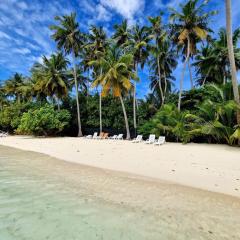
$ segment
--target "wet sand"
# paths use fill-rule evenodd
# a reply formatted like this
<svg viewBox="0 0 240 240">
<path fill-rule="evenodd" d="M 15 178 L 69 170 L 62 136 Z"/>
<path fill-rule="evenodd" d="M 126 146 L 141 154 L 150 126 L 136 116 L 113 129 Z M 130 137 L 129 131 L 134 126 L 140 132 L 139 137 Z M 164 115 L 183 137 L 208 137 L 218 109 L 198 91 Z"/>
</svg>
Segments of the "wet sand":
<svg viewBox="0 0 240 240">
<path fill-rule="evenodd" d="M 96 140 L 89 140 L 82 138 L 72 138 L 68 137 L 62 138 L 40 138 L 17 136 L 0 138 L 0 144 L 26 150 L 43 153 L 63 160 L 100 168 L 129 173 L 141 176 L 179 184 L 205 190 L 222 193 L 238 197 L 240 197 L 240 148 L 236 148 L 225 145 L 201 144 L 189 144 L 185 145 L 178 143 L 167 143 L 162 146 L 145 145 L 144 143 L 134 144 L 128 141 Z"/>
</svg>

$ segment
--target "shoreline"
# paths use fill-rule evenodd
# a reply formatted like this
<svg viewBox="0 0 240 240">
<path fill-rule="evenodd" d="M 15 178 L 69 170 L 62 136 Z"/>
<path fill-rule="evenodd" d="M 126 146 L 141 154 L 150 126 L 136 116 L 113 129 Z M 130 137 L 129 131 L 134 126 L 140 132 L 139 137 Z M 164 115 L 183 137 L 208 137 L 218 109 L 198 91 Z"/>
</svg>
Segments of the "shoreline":
<svg viewBox="0 0 240 240">
<path fill-rule="evenodd" d="M 131 178 L 137 178 L 150 179 L 150 181 L 156 180 L 164 183 L 180 185 L 224 194 L 240 198 L 240 149 L 231 147 L 224 145 L 198 144 L 190 144 L 184 145 L 180 143 L 167 143 L 162 146 L 150 146 L 143 143 L 136 144 L 126 141 L 98 140 L 89 140 L 82 138 L 61 137 L 55 138 L 38 138 L 27 136 L 11 136 L 4 138 L 0 138 L 0 145 L 41 153 L 66 161 L 110 171 L 121 172 L 127 174 L 132 174 Z"/>
</svg>

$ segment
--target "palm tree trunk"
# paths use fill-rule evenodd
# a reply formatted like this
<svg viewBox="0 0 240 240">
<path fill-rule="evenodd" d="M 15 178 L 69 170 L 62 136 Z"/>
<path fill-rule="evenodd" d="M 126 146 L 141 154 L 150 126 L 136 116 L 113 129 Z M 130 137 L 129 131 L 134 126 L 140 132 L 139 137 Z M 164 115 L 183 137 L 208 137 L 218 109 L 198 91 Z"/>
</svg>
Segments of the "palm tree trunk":
<svg viewBox="0 0 240 240">
<path fill-rule="evenodd" d="M 125 123 L 127 135 L 126 134 L 126 139 L 129 140 L 130 138 L 130 133 L 128 121 L 127 115 L 123 100 L 122 95 L 119 96 L 121 103 L 124 116 Z"/>
<path fill-rule="evenodd" d="M 167 80 L 165 70 L 163 74 L 164 76 L 164 85 L 165 83 L 164 90 L 164 95 L 163 93 L 164 98 L 164 102 L 165 102 L 167 87 Z"/>
<path fill-rule="evenodd" d="M 72 58 L 73 56 L 74 71 L 74 75 L 75 87 L 76 95 L 77 111 L 78 127 L 78 135 L 76 136 L 81 137 L 84 135 L 82 134 L 81 121 L 80 111 L 79 100 L 78 91 L 77 76 L 76 68 L 75 55 L 73 51 Z"/>
<path fill-rule="evenodd" d="M 189 58 L 190 52 L 190 43 L 189 38 L 188 36 L 188 41 L 187 54 L 184 64 L 183 68 L 182 75 L 180 82 L 179 96 L 178 105 L 178 109 L 180 112 L 181 108 L 181 101 L 182 91 L 184 78 L 186 66 Z"/>
<path fill-rule="evenodd" d="M 188 66 L 190 78 L 191 88 L 192 90 L 194 87 L 192 74 L 190 60 L 189 62 L 190 58 L 188 58 Z"/>
<path fill-rule="evenodd" d="M 231 0 L 225 0 L 226 8 L 226 23 L 227 39 L 228 51 L 230 64 L 232 81 L 233 91 L 234 95 L 234 99 L 238 105 L 239 103 L 240 105 L 240 99 L 238 86 L 237 75 L 236 67 L 235 62 L 234 51 L 232 35 L 232 21 L 231 4 Z M 238 109 L 237 114 L 237 122 L 240 126 L 240 112 Z M 240 144 L 240 139 L 239 141 L 239 146 Z"/>
<path fill-rule="evenodd" d="M 209 76 L 211 69 L 210 67 L 206 75 L 202 84 L 202 86 L 204 86 L 207 78 Z"/>
<path fill-rule="evenodd" d="M 162 87 L 161 82 L 161 72 L 159 60 L 159 55 L 157 58 L 158 73 L 158 78 L 159 76 L 158 82 L 160 91 L 161 99 L 161 105 L 165 104 L 164 103 L 164 100 Z"/>
<path fill-rule="evenodd" d="M 60 111 L 60 102 L 59 98 L 55 96 L 55 98 L 57 105 L 58 111 Z"/>
<path fill-rule="evenodd" d="M 134 135 L 135 138 L 137 130 L 136 113 L 136 83 L 134 80 L 133 95 L 133 116 L 134 132 L 135 137 Z M 137 67 L 138 69 L 138 65 L 139 64 L 135 63 L 135 69 L 136 75 L 138 75 L 138 71 Z"/>
<path fill-rule="evenodd" d="M 99 95 L 99 114 L 100 128 L 100 132 L 102 132 L 102 95 L 101 90 L 100 88 Z M 101 67 L 100 74 L 101 76 L 102 74 L 102 69 Z"/>
</svg>

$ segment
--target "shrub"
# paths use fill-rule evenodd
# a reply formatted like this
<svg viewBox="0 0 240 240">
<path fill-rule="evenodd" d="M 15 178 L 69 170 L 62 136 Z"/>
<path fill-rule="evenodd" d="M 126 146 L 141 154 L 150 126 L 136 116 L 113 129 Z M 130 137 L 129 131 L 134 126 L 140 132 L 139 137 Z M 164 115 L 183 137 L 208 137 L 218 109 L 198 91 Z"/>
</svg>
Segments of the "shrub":
<svg viewBox="0 0 240 240">
<path fill-rule="evenodd" d="M 20 123 L 21 119 L 23 113 L 28 111 L 29 109 L 33 107 L 33 104 L 25 104 L 19 103 L 15 103 L 13 104 L 8 105 L 10 106 L 5 106 L 0 112 L 0 129 L 2 129 L 9 132 L 13 132 L 17 128 Z"/>
<path fill-rule="evenodd" d="M 38 109 L 34 110 L 35 109 L 30 109 L 28 112 L 23 114 L 20 124 L 16 132 L 20 134 L 27 134 L 50 136 L 55 135 L 61 132 L 69 123 L 71 117 L 69 112 L 66 110 L 59 110 L 61 111 L 54 110 L 54 107 L 48 104 L 46 104 L 46 105 Z"/>
</svg>

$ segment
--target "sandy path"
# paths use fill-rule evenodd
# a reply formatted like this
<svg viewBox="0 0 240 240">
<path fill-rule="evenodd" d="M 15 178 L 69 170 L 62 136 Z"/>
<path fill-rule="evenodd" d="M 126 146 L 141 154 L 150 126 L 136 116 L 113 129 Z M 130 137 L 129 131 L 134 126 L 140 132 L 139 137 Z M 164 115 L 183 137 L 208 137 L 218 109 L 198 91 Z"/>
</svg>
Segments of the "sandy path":
<svg viewBox="0 0 240 240">
<path fill-rule="evenodd" d="M 240 197 L 240 148 L 235 148 L 224 145 L 196 144 L 190 144 L 184 145 L 176 143 L 168 143 L 163 146 L 158 147 L 141 143 L 137 144 L 133 144 L 127 141 L 97 140 L 91 140 L 76 138 L 38 138 L 15 136 L 14 137 L 0 138 L 0 144 L 25 150 L 34 151 L 50 155 L 54 157 L 68 161 L 74 162 L 111 170 L 127 172 L 138 175 L 172 182 L 184 185 Z"/>
</svg>

